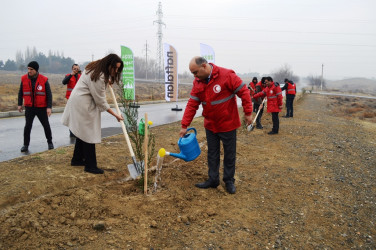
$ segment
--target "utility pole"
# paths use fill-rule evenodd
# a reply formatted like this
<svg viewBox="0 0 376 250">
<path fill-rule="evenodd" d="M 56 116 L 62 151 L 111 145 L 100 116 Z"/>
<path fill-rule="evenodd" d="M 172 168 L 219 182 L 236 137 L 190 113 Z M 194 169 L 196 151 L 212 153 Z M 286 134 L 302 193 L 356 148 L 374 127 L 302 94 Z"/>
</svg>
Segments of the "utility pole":
<svg viewBox="0 0 376 250">
<path fill-rule="evenodd" d="M 323 88 L 323 72 L 324 64 L 322 64 L 322 68 L 321 81 L 321 92 Z"/>
<path fill-rule="evenodd" d="M 94 54 L 92 54 L 92 61 L 94 61 Z"/>
<path fill-rule="evenodd" d="M 152 24 L 156 23 L 158 24 L 158 28 L 157 37 L 158 38 L 157 45 L 157 71 L 158 81 L 160 84 L 160 79 L 161 79 L 160 75 L 162 70 L 163 64 L 162 62 L 163 58 L 163 52 L 162 37 L 163 39 L 162 27 L 163 25 L 166 26 L 165 23 L 163 23 L 162 19 L 163 15 L 162 8 L 162 4 L 160 1 L 158 5 L 158 10 L 156 13 L 158 17 L 158 20 L 152 22 L 154 23 Z"/>
<path fill-rule="evenodd" d="M 148 47 L 147 40 L 145 46 L 146 60 L 146 79 L 148 79 Z"/>
</svg>

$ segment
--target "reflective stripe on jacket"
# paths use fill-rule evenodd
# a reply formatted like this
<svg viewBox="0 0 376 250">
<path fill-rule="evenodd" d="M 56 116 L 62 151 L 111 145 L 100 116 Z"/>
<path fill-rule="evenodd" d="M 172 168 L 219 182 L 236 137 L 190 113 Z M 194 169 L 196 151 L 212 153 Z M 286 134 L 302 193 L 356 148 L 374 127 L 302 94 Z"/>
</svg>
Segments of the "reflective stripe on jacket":
<svg viewBox="0 0 376 250">
<path fill-rule="evenodd" d="M 24 104 L 25 107 L 47 107 L 47 105 L 46 90 L 45 85 L 48 79 L 48 78 L 40 74 L 38 74 L 35 85 L 34 92 L 32 88 L 31 78 L 30 80 L 27 74 L 21 77 L 23 94 Z"/>
<path fill-rule="evenodd" d="M 236 99 L 236 95 L 242 99 L 242 104 L 245 115 L 251 115 L 252 111 L 252 104 L 249 90 L 246 85 L 235 73 L 233 70 L 222 68 L 212 64 L 213 69 L 212 70 L 212 74 L 208 83 L 195 78 L 191 92 L 191 96 L 187 104 L 181 124 L 183 128 L 187 128 L 190 124 L 200 104 L 203 106 L 204 127 L 215 133 L 231 131 L 240 127 L 241 123 L 240 121 Z"/>
<path fill-rule="evenodd" d="M 287 85 L 287 93 L 285 94 L 296 95 L 296 87 L 295 83 L 292 83 L 288 82 Z"/>
</svg>

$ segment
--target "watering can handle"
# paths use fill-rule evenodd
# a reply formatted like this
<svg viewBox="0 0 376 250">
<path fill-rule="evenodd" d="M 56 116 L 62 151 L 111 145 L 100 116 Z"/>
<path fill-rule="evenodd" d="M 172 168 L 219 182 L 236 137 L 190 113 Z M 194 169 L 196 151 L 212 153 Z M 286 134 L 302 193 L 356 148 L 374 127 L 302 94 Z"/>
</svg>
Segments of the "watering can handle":
<svg viewBox="0 0 376 250">
<path fill-rule="evenodd" d="M 194 132 L 197 136 L 197 132 L 195 128 L 188 128 L 186 132 L 191 131 L 189 130 L 194 130 Z M 183 137 L 180 137 L 179 141 L 178 142 L 179 145 Z M 184 135 L 184 137 L 185 137 L 185 136 Z"/>
</svg>

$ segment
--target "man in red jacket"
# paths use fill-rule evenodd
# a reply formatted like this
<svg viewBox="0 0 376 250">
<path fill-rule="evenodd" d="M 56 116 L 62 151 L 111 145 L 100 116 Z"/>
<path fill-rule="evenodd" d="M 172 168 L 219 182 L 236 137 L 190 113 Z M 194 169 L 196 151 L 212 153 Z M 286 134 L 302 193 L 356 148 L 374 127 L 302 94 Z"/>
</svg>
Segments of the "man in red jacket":
<svg viewBox="0 0 376 250">
<path fill-rule="evenodd" d="M 282 92 L 284 89 L 286 92 L 286 109 L 287 111 L 285 116 L 282 117 L 286 118 L 293 117 L 293 104 L 296 93 L 296 84 L 291 80 L 285 79 L 285 85 L 281 88 Z"/>
<path fill-rule="evenodd" d="M 33 61 L 28 64 L 28 74 L 21 76 L 21 83 L 18 96 L 18 111 L 23 113 L 22 104 L 24 99 L 25 113 L 26 123 L 24 129 L 24 143 L 21 152 L 27 152 L 30 141 L 30 135 L 34 118 L 37 116 L 43 127 L 47 141 L 49 150 L 54 148 L 52 141 L 52 135 L 50 126 L 48 118 L 52 112 L 52 94 L 48 80 L 48 78 L 38 73 L 39 68 L 39 64 L 35 61 Z"/>
<path fill-rule="evenodd" d="M 236 99 L 236 95 L 241 99 L 247 125 L 251 124 L 252 104 L 249 90 L 246 85 L 235 73 L 233 70 L 222 68 L 208 62 L 202 57 L 195 57 L 190 61 L 189 68 L 194 77 L 193 86 L 184 114 L 181 124 L 180 137 L 182 137 L 186 134 L 187 128 L 191 123 L 201 103 L 203 107 L 204 127 L 205 127 L 208 147 L 208 178 L 205 182 L 194 185 L 199 188 L 215 188 L 219 185 L 220 151 L 220 142 L 222 141 L 224 152 L 224 167 L 223 180 L 225 183 L 227 192 L 233 195 L 236 191 L 234 175 L 235 173 L 236 148 L 236 129 L 241 126 Z"/>
<path fill-rule="evenodd" d="M 73 64 L 72 67 L 72 71 L 71 73 L 66 75 L 62 82 L 63 85 L 67 85 L 66 98 L 69 99 L 69 98 L 81 75 L 80 70 L 80 68 L 78 64 Z M 75 137 L 75 136 L 70 130 L 70 137 Z"/>
<path fill-rule="evenodd" d="M 268 134 L 278 134 L 279 130 L 279 119 L 278 115 L 280 111 L 281 113 L 283 102 L 282 104 L 283 98 L 281 88 L 280 88 L 278 83 L 274 83 L 272 78 L 270 77 L 265 77 L 265 82 L 267 86 L 263 91 L 258 93 L 254 95 L 254 98 L 257 98 L 266 96 L 267 98 L 267 112 L 272 113 L 273 128 L 272 129 Z"/>
</svg>

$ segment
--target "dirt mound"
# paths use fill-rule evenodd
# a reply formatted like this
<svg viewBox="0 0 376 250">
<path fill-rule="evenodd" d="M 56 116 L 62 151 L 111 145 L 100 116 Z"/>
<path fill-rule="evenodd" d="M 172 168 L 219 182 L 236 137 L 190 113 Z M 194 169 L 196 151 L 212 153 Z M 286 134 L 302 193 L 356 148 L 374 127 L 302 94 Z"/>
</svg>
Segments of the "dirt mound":
<svg viewBox="0 0 376 250">
<path fill-rule="evenodd" d="M 44 249 L 48 248 L 103 249 L 178 248 L 209 249 L 280 248 L 335 248 L 376 248 L 376 186 L 374 181 L 376 174 L 376 126 L 367 119 L 360 120 L 347 115 L 344 119 L 336 109 L 341 108 L 335 99 L 317 95 L 307 95 L 295 105 L 295 115 L 293 119 L 280 118 L 280 134 L 271 136 L 266 133 L 271 130 L 271 115 L 265 114 L 262 120 L 265 129 L 248 132 L 242 128 L 238 130 L 236 183 L 237 193 L 233 195 L 226 193 L 223 182 L 217 189 L 200 190 L 193 185 L 207 178 L 205 133 L 202 118 L 195 119 L 192 125 L 198 132 L 198 141 L 203 144 L 201 154 L 195 161 L 187 162 L 166 156 L 161 175 L 162 181 L 156 192 L 144 195 L 138 181 L 127 181 L 128 173 L 125 165 L 131 163 L 122 135 L 106 138 L 97 148 L 98 165 L 106 170 L 104 175 L 97 176 L 83 172 L 83 168 L 69 166 L 73 148 L 69 146 L 0 163 L 2 193 L 0 197 L 0 249 Z M 177 142 L 179 123 L 152 128 L 152 132 L 156 135 L 156 149 L 163 147 L 172 152 L 178 152 Z M 366 105 L 368 101 L 358 100 L 359 105 Z M 148 188 L 153 189 L 152 179 Z M 148 175 L 154 178 L 154 171 Z"/>
</svg>

